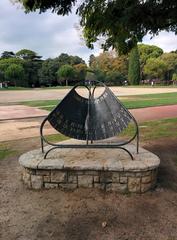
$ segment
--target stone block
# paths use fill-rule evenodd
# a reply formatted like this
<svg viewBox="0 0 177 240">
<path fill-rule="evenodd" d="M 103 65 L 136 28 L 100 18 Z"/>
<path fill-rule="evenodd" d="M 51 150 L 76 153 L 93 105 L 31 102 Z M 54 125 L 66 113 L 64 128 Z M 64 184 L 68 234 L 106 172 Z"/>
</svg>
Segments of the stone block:
<svg viewBox="0 0 177 240">
<path fill-rule="evenodd" d="M 112 182 L 117 182 L 117 184 L 120 180 L 120 176 L 119 172 L 113 172 L 112 175 Z"/>
<path fill-rule="evenodd" d="M 128 182 L 128 178 L 125 176 L 120 176 L 120 183 L 123 183 L 121 184 L 126 183 Z"/>
<path fill-rule="evenodd" d="M 101 190 L 105 190 L 106 188 L 106 184 L 104 183 L 94 183 L 94 188 L 101 189 Z"/>
<path fill-rule="evenodd" d="M 59 184 L 59 188 L 61 188 L 67 190 L 73 190 L 77 188 L 77 184 L 75 183 L 61 183 Z"/>
<path fill-rule="evenodd" d="M 150 183 L 151 181 L 151 175 L 147 176 L 142 177 L 142 183 Z"/>
<path fill-rule="evenodd" d="M 66 172 L 57 170 L 52 170 L 51 173 L 51 182 L 55 182 L 60 183 L 66 182 L 67 178 L 67 176 Z"/>
<path fill-rule="evenodd" d="M 56 183 L 44 183 L 44 187 L 47 189 L 51 189 L 58 188 L 58 184 Z"/>
<path fill-rule="evenodd" d="M 145 183 L 143 184 L 142 182 L 141 187 L 141 193 L 143 193 L 153 188 L 152 184 L 150 183 Z"/>
<path fill-rule="evenodd" d="M 78 180 L 77 179 L 77 175 L 72 175 L 68 174 L 68 183 L 76 183 L 77 185 Z"/>
<path fill-rule="evenodd" d="M 111 183 L 112 181 L 112 172 L 100 172 L 100 182 L 103 183 Z"/>
<path fill-rule="evenodd" d="M 93 176 L 87 175 L 82 175 L 78 176 L 78 187 L 82 187 L 87 188 L 88 187 L 89 188 L 93 187 Z"/>
<path fill-rule="evenodd" d="M 111 184 L 107 184 L 106 187 L 106 191 L 110 191 L 122 193 L 126 193 L 127 191 L 127 184 L 113 183 L 109 183 Z"/>
<path fill-rule="evenodd" d="M 37 190 L 42 188 L 43 186 L 43 177 L 42 176 L 32 175 L 31 176 L 31 186 L 32 188 Z"/>
<path fill-rule="evenodd" d="M 38 169 L 45 169 L 48 170 L 46 169 L 56 170 L 54 169 L 60 170 L 64 168 L 64 160 L 61 158 L 49 158 L 49 160 L 47 156 L 47 159 L 42 158 L 42 162 L 41 160 L 38 165 Z"/>
<path fill-rule="evenodd" d="M 100 180 L 99 176 L 93 176 L 94 182 L 95 183 L 99 183 L 100 181 Z"/>
<path fill-rule="evenodd" d="M 31 175 L 25 170 L 24 170 L 22 175 L 22 179 L 25 184 L 26 184 L 28 188 L 31 188 Z"/>
<path fill-rule="evenodd" d="M 49 176 L 43 176 L 43 181 L 46 182 L 51 182 L 51 177 Z"/>
<path fill-rule="evenodd" d="M 45 176 L 49 176 L 50 174 L 50 170 L 46 170 L 40 169 L 41 170 L 36 170 L 36 175 Z"/>
<path fill-rule="evenodd" d="M 84 174 L 87 175 L 98 176 L 99 174 L 99 172 L 97 171 L 83 171 L 83 176 Z"/>
<path fill-rule="evenodd" d="M 128 191 L 134 193 L 139 193 L 140 191 L 140 178 L 136 177 L 129 177 L 128 180 Z"/>
<path fill-rule="evenodd" d="M 32 175 L 36 175 L 36 169 L 32 169 L 26 168 L 25 170 L 31 175 L 32 173 Z"/>
<path fill-rule="evenodd" d="M 124 172 L 124 176 L 129 177 L 136 177 L 136 172 Z"/>
</svg>

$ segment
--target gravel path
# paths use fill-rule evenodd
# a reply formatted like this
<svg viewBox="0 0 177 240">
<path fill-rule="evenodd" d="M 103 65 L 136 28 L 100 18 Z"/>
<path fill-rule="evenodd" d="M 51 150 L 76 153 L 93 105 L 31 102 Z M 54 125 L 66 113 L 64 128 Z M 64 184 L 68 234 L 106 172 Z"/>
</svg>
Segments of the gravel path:
<svg viewBox="0 0 177 240">
<path fill-rule="evenodd" d="M 47 90 L 35 89 L 34 90 L 30 90 L 10 91 L 1 91 L 0 94 L 0 105 L 4 104 L 16 102 L 30 101 L 33 100 L 44 100 L 61 99 L 68 93 L 70 89 L 51 89 Z M 132 87 L 134 88 L 118 87 L 111 87 L 112 90 L 116 96 L 136 95 L 145 94 L 160 93 L 164 93 L 177 92 L 177 88 L 140 88 Z M 81 95 L 86 93 L 88 91 L 83 89 L 78 90 Z M 103 90 L 102 88 L 101 88 L 97 90 L 97 94 L 99 95 Z"/>
</svg>

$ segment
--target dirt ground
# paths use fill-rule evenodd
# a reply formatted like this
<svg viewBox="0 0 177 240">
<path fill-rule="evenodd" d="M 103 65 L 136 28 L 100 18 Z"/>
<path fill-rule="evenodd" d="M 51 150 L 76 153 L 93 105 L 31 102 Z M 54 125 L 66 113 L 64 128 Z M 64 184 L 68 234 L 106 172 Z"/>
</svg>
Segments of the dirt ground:
<svg viewBox="0 0 177 240">
<path fill-rule="evenodd" d="M 96 190 L 80 189 L 73 192 L 66 192 L 58 190 L 47 190 L 39 191 L 29 190 L 24 187 L 20 179 L 20 174 L 21 170 L 18 163 L 18 157 L 21 153 L 35 148 L 39 146 L 39 139 L 23 139 L 23 144 L 19 141 L 9 142 L 14 150 L 18 150 L 18 156 L 10 157 L 0 161 L 0 239 L 5 240 L 94 240 L 176 240 L 177 238 L 177 146 L 177 139 L 163 139 L 160 141 L 144 143 L 144 146 L 156 154 L 161 158 L 161 164 L 159 172 L 158 184 L 156 189 L 148 193 L 140 195 L 122 195 L 114 193 L 106 193 Z M 106 222 L 106 227 L 102 227 L 102 222 Z"/>
<path fill-rule="evenodd" d="M 69 91 L 69 89 L 48 89 L 44 90 L 38 89 L 34 89 L 32 90 L 9 91 L 1 91 L 0 94 L 0 105 L 3 105 L 9 103 L 21 102 L 25 101 L 36 100 L 43 100 L 62 99 Z M 169 87 L 161 88 L 140 88 L 132 87 L 134 88 L 118 87 L 111 87 L 112 90 L 116 96 L 135 95 L 145 94 L 160 93 L 177 92 L 177 88 L 167 88 Z M 82 89 L 79 90 L 79 93 L 82 95 L 89 92 L 87 91 L 82 88 Z M 101 88 L 96 91 L 98 95 L 104 90 Z"/>
</svg>

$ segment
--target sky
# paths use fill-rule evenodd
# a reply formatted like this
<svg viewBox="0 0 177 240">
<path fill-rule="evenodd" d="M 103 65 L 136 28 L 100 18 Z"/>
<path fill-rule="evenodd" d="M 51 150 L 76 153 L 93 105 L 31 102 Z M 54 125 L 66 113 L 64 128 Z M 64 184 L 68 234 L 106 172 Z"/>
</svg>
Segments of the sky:
<svg viewBox="0 0 177 240">
<path fill-rule="evenodd" d="M 83 58 L 87 62 L 89 58 L 90 54 L 98 55 L 102 51 L 97 43 L 93 51 L 86 47 L 80 37 L 80 35 L 75 26 L 78 25 L 79 21 L 78 17 L 74 13 L 68 16 L 59 16 L 48 11 L 48 12 L 42 14 L 34 13 L 25 14 L 23 10 L 18 5 L 14 5 L 8 0 L 0 0 L 0 54 L 4 51 L 11 51 L 16 52 L 22 49 L 29 49 L 34 51 L 38 53 L 38 55 L 43 56 L 43 59 L 56 57 L 63 53 L 67 53 L 70 55 L 77 55 Z M 150 36 L 145 36 L 143 42 L 147 44 L 156 45 L 160 47 L 166 52 L 172 51 L 177 49 L 177 37 L 172 33 L 162 32 L 157 36 L 150 40 Z"/>
</svg>

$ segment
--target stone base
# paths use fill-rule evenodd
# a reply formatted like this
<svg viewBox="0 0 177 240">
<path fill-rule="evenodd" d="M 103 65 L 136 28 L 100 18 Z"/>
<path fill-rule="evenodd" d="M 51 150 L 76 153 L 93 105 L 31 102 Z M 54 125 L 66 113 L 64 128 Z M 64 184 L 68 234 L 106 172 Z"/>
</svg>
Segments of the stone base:
<svg viewBox="0 0 177 240">
<path fill-rule="evenodd" d="M 29 188 L 36 189 L 44 189 L 59 188 L 64 189 L 89 188 L 95 188 L 107 191 L 114 191 L 122 193 L 143 193 L 153 188 L 156 184 L 158 168 L 160 161 L 157 156 L 144 149 L 140 148 L 139 154 L 136 154 L 136 147 L 131 144 L 125 147 L 130 150 L 134 157 L 134 160 L 131 160 L 128 154 L 122 150 L 118 149 L 58 149 L 52 152 L 51 153 L 48 159 L 44 159 L 41 150 L 35 150 L 24 154 L 20 157 L 19 161 L 23 168 L 22 180 Z"/>
</svg>

